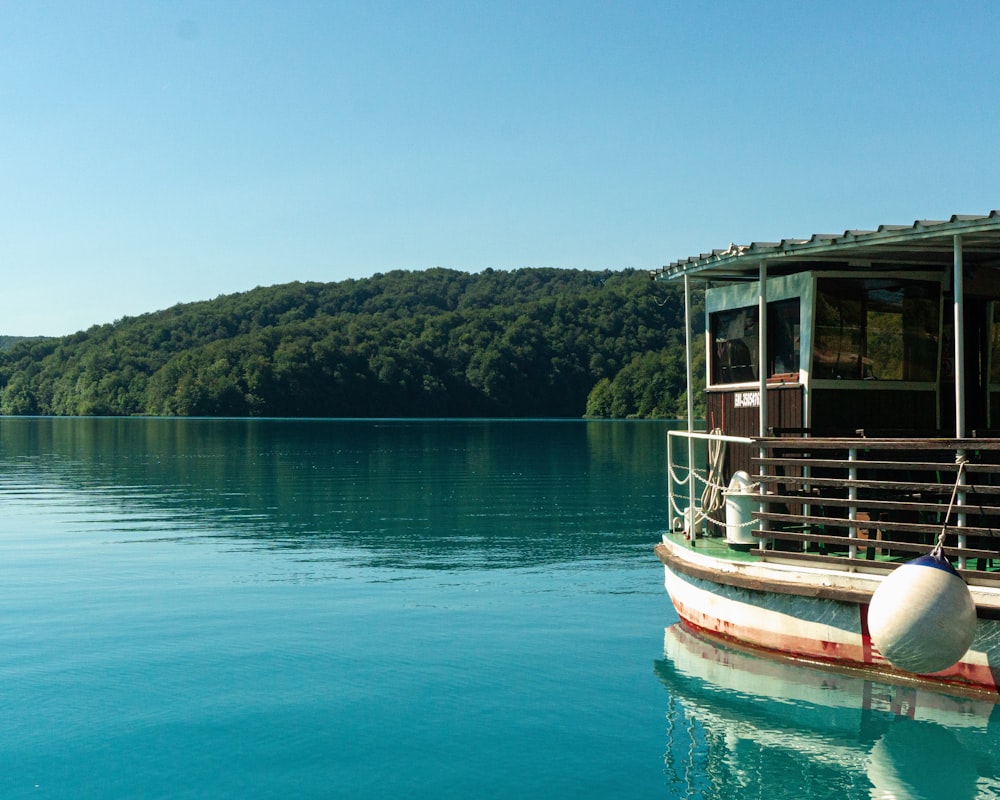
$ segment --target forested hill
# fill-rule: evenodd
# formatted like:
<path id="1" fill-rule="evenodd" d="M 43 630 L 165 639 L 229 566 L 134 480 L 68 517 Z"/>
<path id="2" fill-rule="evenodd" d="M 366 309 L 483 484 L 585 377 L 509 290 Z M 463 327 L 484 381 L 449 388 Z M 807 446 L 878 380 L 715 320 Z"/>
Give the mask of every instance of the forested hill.
<path id="1" fill-rule="evenodd" d="M 30 340 L 32 337 L 0 335 L 0 352 L 7 351 L 11 349 L 17 343 Z M 45 337 L 34 337 L 36 339 L 43 338 Z"/>
<path id="2" fill-rule="evenodd" d="M 435 269 L 415 272 L 399 271 L 335 283 L 295 283 L 261 288 L 96 326 L 65 338 L 23 340 L 0 354 L 0 413 L 56 415 L 328 416 L 345 417 L 429 416 L 674 416 L 683 411 L 683 303 L 676 291 L 650 282 L 647 273 L 532 269 L 477 273 Z"/>

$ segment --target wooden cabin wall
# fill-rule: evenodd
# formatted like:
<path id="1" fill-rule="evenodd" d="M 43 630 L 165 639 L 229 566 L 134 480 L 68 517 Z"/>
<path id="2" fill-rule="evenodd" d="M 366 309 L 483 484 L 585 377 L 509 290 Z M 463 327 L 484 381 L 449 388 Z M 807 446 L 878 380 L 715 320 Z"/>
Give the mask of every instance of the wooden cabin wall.
<path id="1" fill-rule="evenodd" d="M 756 390 L 726 390 L 711 390 L 707 393 L 706 420 L 708 429 L 721 428 L 725 435 L 752 437 L 760 436 L 759 405 L 746 405 L 745 401 L 757 395 Z M 799 384 L 768 387 L 767 394 L 768 408 L 767 421 L 768 427 L 778 429 L 801 429 L 803 425 L 803 389 Z M 727 478 L 740 469 L 753 475 L 750 460 L 756 454 L 749 445 L 730 444 L 727 449 L 727 455 L 725 473 Z"/>
<path id="2" fill-rule="evenodd" d="M 814 388 L 811 393 L 811 415 L 814 422 L 812 430 L 815 435 L 853 435 L 857 429 L 864 429 L 867 436 L 903 435 L 916 436 L 932 436 L 938 433 L 937 412 L 937 397 L 935 391 L 886 389 L 871 388 L 867 390 Z"/>

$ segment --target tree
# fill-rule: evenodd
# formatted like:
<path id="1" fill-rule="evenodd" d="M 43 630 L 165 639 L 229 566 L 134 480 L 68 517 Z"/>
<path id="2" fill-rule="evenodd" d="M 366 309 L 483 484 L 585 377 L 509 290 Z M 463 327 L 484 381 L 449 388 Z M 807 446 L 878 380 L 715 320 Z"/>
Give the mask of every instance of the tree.
<path id="1" fill-rule="evenodd" d="M 296 283 L 265 287 L 96 326 L 62 339 L 20 341 L 0 355 L 0 411 L 10 414 L 117 414 L 320 416 L 650 416 L 675 414 L 683 366 L 680 295 L 675 288 L 651 284 L 645 273 L 540 269 L 468 273 L 434 268 L 423 272 L 398 271 L 337 283 Z"/>

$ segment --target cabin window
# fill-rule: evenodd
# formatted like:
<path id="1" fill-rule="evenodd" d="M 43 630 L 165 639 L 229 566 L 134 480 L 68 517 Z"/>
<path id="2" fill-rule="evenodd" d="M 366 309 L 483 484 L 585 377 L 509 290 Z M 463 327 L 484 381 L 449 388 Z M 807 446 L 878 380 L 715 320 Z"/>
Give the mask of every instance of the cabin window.
<path id="1" fill-rule="evenodd" d="M 722 311 L 711 314 L 710 323 L 712 338 L 712 384 L 720 384 L 750 382 L 757 379 L 758 319 L 758 310 L 756 306 Z"/>
<path id="2" fill-rule="evenodd" d="M 798 297 L 768 304 L 768 355 L 769 373 L 771 377 L 792 377 L 797 381 L 800 362 L 800 302 Z"/>
<path id="3" fill-rule="evenodd" d="M 746 307 L 716 312 L 710 315 L 710 327 L 712 334 L 712 381 L 713 385 L 751 382 L 759 380 L 758 357 L 758 306 Z M 768 304 L 768 376 L 798 377 L 799 364 L 800 302 L 798 298 Z"/>
<path id="4" fill-rule="evenodd" d="M 991 343 L 990 347 L 989 380 L 990 385 L 995 389 L 1000 387 L 1000 302 L 991 302 L 991 316 L 990 337 Z"/>
<path id="5" fill-rule="evenodd" d="M 940 286 L 934 282 L 887 279 L 819 279 L 817 285 L 815 343 L 813 355 L 813 375 L 819 379 L 935 381 L 937 372 L 939 305 Z"/>

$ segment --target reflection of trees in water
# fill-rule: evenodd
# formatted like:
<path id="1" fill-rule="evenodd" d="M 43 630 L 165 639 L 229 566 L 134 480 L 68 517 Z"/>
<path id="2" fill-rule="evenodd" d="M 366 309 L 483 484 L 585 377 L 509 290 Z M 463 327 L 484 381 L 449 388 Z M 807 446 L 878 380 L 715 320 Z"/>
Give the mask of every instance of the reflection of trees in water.
<path id="1" fill-rule="evenodd" d="M 138 508 L 179 515 L 209 536 L 238 538 L 277 548 L 322 548 L 346 543 L 425 565 L 467 557 L 499 566 L 599 556 L 609 548 L 648 543 L 660 529 L 667 425 L 653 422 L 319 421 L 135 419 L 5 419 L 2 424 L 2 456 L 6 462 L 30 463 L 30 480 L 88 492 L 98 491 L 105 502 L 120 502 L 126 512 Z"/>

